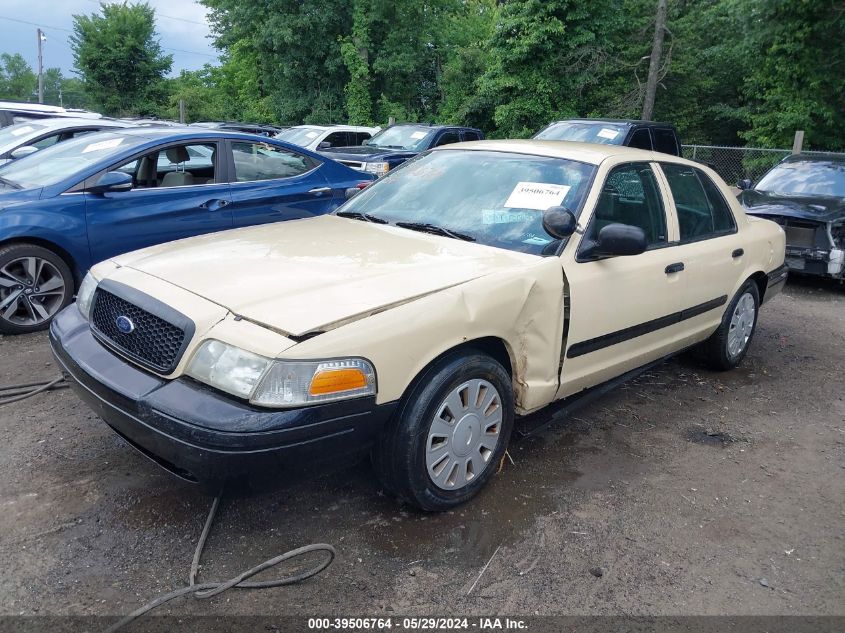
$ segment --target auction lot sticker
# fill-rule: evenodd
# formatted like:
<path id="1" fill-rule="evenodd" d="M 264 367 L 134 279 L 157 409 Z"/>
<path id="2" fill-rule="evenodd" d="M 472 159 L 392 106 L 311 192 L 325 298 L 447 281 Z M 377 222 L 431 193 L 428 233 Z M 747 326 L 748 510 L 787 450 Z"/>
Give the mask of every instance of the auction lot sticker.
<path id="1" fill-rule="evenodd" d="M 550 207 L 560 205 L 571 188 L 571 186 L 545 183 L 529 182 L 518 182 L 503 206 L 509 208 L 531 209 L 543 211 Z"/>

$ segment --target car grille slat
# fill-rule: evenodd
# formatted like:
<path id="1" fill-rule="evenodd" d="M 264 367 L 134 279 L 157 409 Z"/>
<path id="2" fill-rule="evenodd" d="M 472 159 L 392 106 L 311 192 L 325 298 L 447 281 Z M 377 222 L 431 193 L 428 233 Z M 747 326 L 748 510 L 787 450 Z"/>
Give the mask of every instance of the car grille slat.
<path id="1" fill-rule="evenodd" d="M 106 290 L 99 288 L 96 293 L 91 315 L 91 327 L 101 340 L 138 363 L 161 373 L 169 373 L 177 364 L 183 349 L 186 334 L 183 329 Z M 134 330 L 129 333 L 121 332 L 117 326 L 118 317 L 128 317 L 134 326 Z"/>

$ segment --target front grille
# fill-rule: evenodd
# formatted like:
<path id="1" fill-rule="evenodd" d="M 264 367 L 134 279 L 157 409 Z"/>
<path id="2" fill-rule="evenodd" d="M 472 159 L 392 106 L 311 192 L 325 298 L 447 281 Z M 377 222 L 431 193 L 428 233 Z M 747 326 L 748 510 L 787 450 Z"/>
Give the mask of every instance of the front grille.
<path id="1" fill-rule="evenodd" d="M 815 227 L 802 226 L 798 226 L 787 224 L 785 228 L 786 240 L 787 245 L 792 246 L 811 248 L 815 246 L 815 235 L 816 231 Z"/>
<path id="2" fill-rule="evenodd" d="M 92 311 L 91 322 L 93 330 L 105 342 L 130 358 L 160 373 L 169 373 L 178 362 L 185 340 L 186 333 L 183 329 L 101 288 L 97 290 Z M 127 317 L 135 328 L 126 334 L 118 329 L 117 323 L 118 317 Z"/>

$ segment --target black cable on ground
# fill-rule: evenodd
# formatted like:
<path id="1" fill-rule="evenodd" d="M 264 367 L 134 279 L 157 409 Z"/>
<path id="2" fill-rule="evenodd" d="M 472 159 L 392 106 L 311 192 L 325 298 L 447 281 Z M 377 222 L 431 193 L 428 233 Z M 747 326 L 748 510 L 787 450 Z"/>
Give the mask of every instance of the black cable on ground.
<path id="1" fill-rule="evenodd" d="M 25 399 L 46 391 L 65 388 L 69 386 L 61 375 L 48 381 L 29 383 L 0 387 L 0 406 Z"/>
<path id="2" fill-rule="evenodd" d="M 247 589 L 258 589 L 283 586 L 300 582 L 325 570 L 334 560 L 337 551 L 329 544 L 312 544 L 292 550 L 263 562 L 226 581 L 218 582 L 195 583 L 201 557 L 215 516 L 222 497 L 222 490 L 212 504 L 194 554 L 189 574 L 189 585 L 160 596 L 132 612 L 107 629 L 105 633 L 112 633 L 146 613 L 180 596 L 191 594 L 198 599 L 210 598 L 232 588 Z M 327 558 L 314 567 L 295 575 L 272 580 L 253 582 L 245 582 L 248 578 L 288 560 L 316 551 L 323 551 L 328 554 Z"/>

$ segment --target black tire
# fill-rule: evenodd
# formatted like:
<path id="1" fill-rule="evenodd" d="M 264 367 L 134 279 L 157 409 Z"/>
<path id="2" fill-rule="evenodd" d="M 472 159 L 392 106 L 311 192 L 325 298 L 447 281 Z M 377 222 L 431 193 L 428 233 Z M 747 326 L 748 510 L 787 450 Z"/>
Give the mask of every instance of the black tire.
<path id="1" fill-rule="evenodd" d="M 0 334 L 22 334 L 46 329 L 55 315 L 72 301 L 75 291 L 75 282 L 72 272 L 64 260 L 55 253 L 43 247 L 26 243 L 17 243 L 0 247 L 0 306 L 12 299 L 18 307 L 14 313 L 6 314 L 13 304 L 9 302 L 0 311 Z M 63 287 L 59 290 L 47 293 L 36 286 L 29 287 L 25 285 L 25 275 L 21 274 L 21 261 L 25 258 L 34 258 L 50 265 L 44 267 L 39 278 L 44 280 L 48 272 L 61 280 Z M 22 290 L 32 293 L 15 299 L 11 296 Z M 8 282 L 13 279 L 20 279 L 24 283 L 9 287 Z M 38 306 L 32 307 L 32 302 L 38 302 Z M 28 313 L 32 322 L 26 322 Z"/>
<path id="2" fill-rule="evenodd" d="M 705 341 L 698 348 L 698 354 L 709 368 L 720 371 L 725 371 L 735 368 L 742 362 L 750 347 L 756 328 L 760 302 L 758 285 L 753 281 L 749 279 L 743 285 L 732 299 L 724 314 L 719 328 Z M 738 352 L 730 353 L 729 345 L 732 321 L 741 300 L 748 301 L 745 295 L 749 295 L 753 303 L 754 313 L 750 331 L 744 344 Z"/>
<path id="3" fill-rule="evenodd" d="M 514 417 L 513 393 L 510 375 L 497 361 L 479 351 L 467 350 L 450 354 L 437 361 L 420 376 L 404 396 L 392 419 L 383 430 L 373 452 L 373 463 L 377 474 L 388 491 L 403 500 L 425 511 L 446 511 L 465 502 L 477 494 L 495 472 L 508 444 L 513 427 Z M 485 465 L 477 475 L 473 473 L 469 482 L 454 490 L 443 489 L 432 480 L 426 460 L 426 452 L 429 448 L 429 432 L 447 396 L 471 381 L 483 381 L 493 386 L 498 393 L 501 417 L 495 449 L 486 453 Z M 469 477 L 471 469 L 465 463 L 463 477 Z M 469 416 L 453 422 L 454 429 Z M 470 430 L 466 445 L 474 434 Z M 480 451 L 488 450 L 479 446 Z"/>

